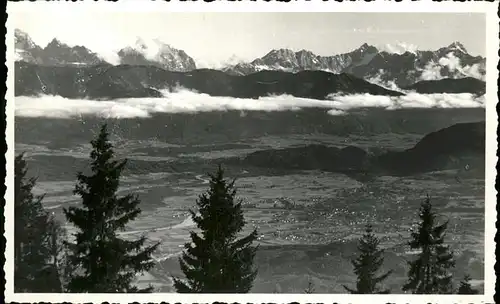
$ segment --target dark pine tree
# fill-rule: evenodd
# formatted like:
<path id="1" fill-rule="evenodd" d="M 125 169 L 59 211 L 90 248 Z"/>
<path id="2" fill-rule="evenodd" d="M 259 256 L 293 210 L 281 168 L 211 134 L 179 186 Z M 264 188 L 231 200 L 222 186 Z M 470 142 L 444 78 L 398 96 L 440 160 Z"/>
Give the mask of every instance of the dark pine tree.
<path id="1" fill-rule="evenodd" d="M 444 237 L 448 222 L 445 222 L 439 225 L 436 222 L 437 215 L 433 212 L 431 202 L 428 196 L 420 207 L 420 223 L 417 230 L 412 233 L 412 239 L 409 243 L 411 249 L 420 250 L 418 258 L 413 261 L 409 262 L 408 281 L 403 287 L 403 291 L 410 291 L 415 294 L 448 294 L 452 293 L 452 277 L 449 271 L 456 265 L 452 254 L 448 246 L 444 244 Z"/>
<path id="2" fill-rule="evenodd" d="M 109 141 L 106 125 L 103 125 L 98 136 L 91 143 L 93 148 L 90 154 L 92 175 L 85 175 L 79 171 L 77 175 L 77 182 L 74 192 L 82 198 L 82 207 L 70 207 L 64 210 L 66 218 L 77 228 L 75 244 L 66 243 L 69 248 L 69 262 L 77 272 L 73 274 L 67 286 L 69 292 L 109 293 L 120 292 L 151 292 L 153 288 L 139 289 L 133 285 L 136 274 L 149 270 L 154 266 L 151 256 L 159 244 L 145 247 L 146 237 L 144 236 L 134 241 L 125 240 L 118 237 L 117 232 L 123 231 L 128 223 L 136 218 L 141 212 L 139 207 L 140 201 L 135 195 L 129 194 L 122 197 L 117 197 L 117 192 L 121 175 L 127 160 L 120 161 L 114 160 L 113 146 Z"/>
<path id="3" fill-rule="evenodd" d="M 373 233 L 372 226 L 367 224 L 365 233 L 359 241 L 358 248 L 360 254 L 357 258 L 352 260 L 352 264 L 354 268 L 354 271 L 357 276 L 356 289 L 352 289 L 344 285 L 344 288 L 349 292 L 353 294 L 387 294 L 391 291 L 387 289 L 382 289 L 378 286 L 393 272 L 391 271 L 386 272 L 383 274 L 377 275 L 384 261 L 383 250 L 379 248 L 379 240 Z"/>
<path id="4" fill-rule="evenodd" d="M 51 238 L 51 225 L 55 224 L 43 207 L 42 202 L 43 196 L 36 196 L 31 192 L 36 184 L 36 178 L 27 178 L 27 165 L 24 159 L 24 154 L 20 154 L 15 159 L 15 208 L 15 222 L 14 249 L 15 259 L 14 288 L 16 292 L 61 292 L 61 286 L 57 273 L 57 269 L 52 267 L 51 260 L 51 250 L 50 246 Z"/>
<path id="5" fill-rule="evenodd" d="M 469 275 L 465 275 L 461 282 L 457 293 L 466 295 L 468 294 L 470 295 L 477 294 L 480 292 L 472 287 L 470 283 L 471 278 L 470 277 Z"/>
<path id="6" fill-rule="evenodd" d="M 179 260 L 181 269 L 186 277 L 185 281 L 174 277 L 174 285 L 178 293 L 247 293 L 251 288 L 256 275 L 256 271 L 253 266 L 253 261 L 257 248 L 251 244 L 257 239 L 257 230 L 245 237 L 237 239 L 237 234 L 241 232 L 245 224 L 241 203 L 235 200 L 236 191 L 234 187 L 234 181 L 228 183 L 224 178 L 222 169 L 220 165 L 215 175 L 210 174 L 210 188 L 207 193 L 202 194 L 197 201 L 199 215 L 190 209 L 191 217 L 201 231 L 201 235 L 191 231 L 191 243 L 185 243 L 185 251 Z"/>

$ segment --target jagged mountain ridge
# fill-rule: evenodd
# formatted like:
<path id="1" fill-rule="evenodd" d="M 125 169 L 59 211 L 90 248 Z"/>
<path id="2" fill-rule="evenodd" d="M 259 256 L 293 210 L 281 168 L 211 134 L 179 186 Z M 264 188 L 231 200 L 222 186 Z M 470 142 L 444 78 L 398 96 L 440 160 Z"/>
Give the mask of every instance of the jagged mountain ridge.
<path id="1" fill-rule="evenodd" d="M 264 56 L 256 59 L 249 63 L 240 63 L 224 68 L 227 73 L 238 75 L 245 75 L 263 70 L 280 70 L 294 72 L 305 70 L 323 70 L 335 73 L 349 73 L 359 78 L 370 80 L 376 79 L 381 82 L 389 83 L 393 82 L 400 87 L 408 86 L 420 80 L 438 80 L 444 78 L 458 78 L 473 77 L 481 79 L 485 76 L 485 57 L 470 55 L 462 44 L 458 41 L 434 51 L 407 51 L 401 54 L 378 50 L 376 47 L 364 44 L 351 52 L 330 56 L 319 56 L 309 51 L 303 50 L 297 52 L 287 49 L 273 50 Z"/>
<path id="2" fill-rule="evenodd" d="M 308 50 L 302 50 L 295 52 L 289 49 L 281 49 L 273 50 L 262 57 L 249 62 L 242 62 L 224 67 L 220 70 L 232 75 L 247 75 L 264 70 L 272 70 L 294 72 L 309 70 L 320 70 L 335 73 L 348 73 L 371 82 L 384 84 L 393 83 L 400 87 L 406 87 L 423 80 L 437 80 L 445 78 L 462 78 L 473 77 L 479 79 L 484 79 L 485 71 L 485 57 L 470 55 L 462 44 L 458 41 L 434 51 L 409 51 L 398 53 L 392 53 L 380 50 L 365 43 L 351 52 L 330 56 L 319 56 Z M 71 47 L 55 39 L 43 49 L 35 44 L 28 34 L 16 29 L 15 33 L 16 61 L 24 61 L 37 64 L 52 65 L 66 65 L 70 64 L 97 65 L 106 63 L 99 55 L 82 46 Z M 197 68 L 194 60 L 185 51 L 176 49 L 158 40 L 146 41 L 138 39 L 134 45 L 123 48 L 117 52 L 120 64 L 141 65 L 150 65 L 172 71 L 191 71 Z"/>
<path id="3" fill-rule="evenodd" d="M 182 71 L 184 72 L 196 69 L 195 61 L 182 50 L 175 49 L 169 45 L 164 43 L 157 39 L 155 39 L 148 43 L 142 39 L 137 39 L 137 40 L 134 46 L 129 46 L 122 49 L 118 52 L 121 64 L 138 65 L 150 65 L 172 71 Z"/>
<path id="4" fill-rule="evenodd" d="M 308 50 L 302 50 L 295 52 L 289 49 L 284 49 L 272 50 L 264 56 L 249 63 L 239 63 L 233 66 L 226 67 L 223 70 L 230 74 L 237 75 L 245 75 L 257 72 L 263 70 L 279 70 L 291 72 L 297 72 L 305 70 L 322 70 L 334 73 L 341 73 L 349 67 L 357 65 L 367 61 L 375 55 L 378 51 L 376 48 L 365 43 L 357 49 L 349 53 L 330 56 L 319 56 Z"/>
<path id="5" fill-rule="evenodd" d="M 385 52 L 380 52 L 373 57 L 369 64 L 361 65 L 350 68 L 350 73 L 356 76 L 363 75 L 363 78 L 368 79 L 378 78 L 383 82 L 393 82 L 400 87 L 408 86 L 416 82 L 424 80 L 437 80 L 445 78 L 461 78 L 472 77 L 484 80 L 486 59 L 480 56 L 473 56 L 468 53 L 463 45 L 457 42 L 455 42 L 446 47 L 443 47 L 435 51 L 424 51 L 406 52 L 402 54 L 393 54 Z"/>
<path id="6" fill-rule="evenodd" d="M 71 47 L 55 38 L 43 48 L 34 43 L 30 36 L 20 30 L 16 29 L 14 38 L 16 61 L 24 61 L 37 64 L 50 65 L 91 65 L 104 64 L 105 62 L 99 55 L 82 46 L 77 46 Z"/>
<path id="7" fill-rule="evenodd" d="M 107 62 L 98 54 L 90 50 L 84 46 L 70 46 L 62 42 L 55 38 L 44 48 L 37 45 L 28 34 L 16 28 L 14 37 L 15 43 L 15 60 L 36 64 L 53 66 L 64 65 L 112 65 Z M 142 39 L 138 39 L 134 45 L 128 46 L 118 51 L 117 55 L 121 64 L 142 65 L 150 65 L 173 71 L 189 71 L 197 68 L 193 59 L 182 50 L 176 49 L 158 40 L 146 41 Z"/>

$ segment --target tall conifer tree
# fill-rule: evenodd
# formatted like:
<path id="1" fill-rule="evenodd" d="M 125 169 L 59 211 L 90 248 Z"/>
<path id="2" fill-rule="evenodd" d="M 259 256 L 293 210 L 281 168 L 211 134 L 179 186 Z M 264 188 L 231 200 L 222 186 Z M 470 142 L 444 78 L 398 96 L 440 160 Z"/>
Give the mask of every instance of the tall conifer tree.
<path id="1" fill-rule="evenodd" d="M 410 291 L 415 294 L 448 294 L 452 293 L 452 277 L 449 271 L 456 265 L 448 246 L 444 244 L 444 237 L 448 222 L 445 222 L 439 225 L 436 222 L 437 215 L 433 212 L 431 202 L 428 196 L 420 207 L 420 223 L 417 230 L 412 233 L 412 239 L 409 243 L 411 249 L 415 249 L 420 250 L 420 253 L 414 261 L 409 262 L 410 268 L 408 272 L 408 281 L 403 287 L 403 291 Z"/>
<path id="2" fill-rule="evenodd" d="M 343 287 L 349 292 L 353 294 L 389 294 L 389 289 L 380 289 L 379 284 L 383 282 L 392 272 L 392 270 L 384 273 L 385 274 L 377 275 L 384 260 L 383 255 L 384 251 L 379 248 L 380 241 L 373 233 L 372 226 L 367 224 L 365 233 L 359 241 L 358 248 L 360 255 L 355 259 L 351 261 L 354 268 L 354 271 L 357 276 L 356 289 L 352 289 L 346 286 Z"/>
<path id="3" fill-rule="evenodd" d="M 69 261 L 80 273 L 73 275 L 67 287 L 69 292 L 92 292 L 97 293 L 130 292 L 150 292 L 153 288 L 139 289 L 133 285 L 136 275 L 152 268 L 155 264 L 151 259 L 151 255 L 159 245 L 145 246 L 146 236 L 132 242 L 118 237 L 117 232 L 124 230 L 127 224 L 138 216 L 141 211 L 138 206 L 140 201 L 136 196 L 131 194 L 121 197 L 116 196 L 121 175 L 127 160 L 120 161 L 114 160 L 113 146 L 109 141 L 106 125 L 103 125 L 97 137 L 91 143 L 93 148 L 90 154 L 92 175 L 86 175 L 80 172 L 77 176 L 77 182 L 74 192 L 82 198 L 82 205 L 78 207 L 70 207 L 64 210 L 67 220 L 77 228 L 76 239 L 76 244 L 70 244 Z"/>
<path id="4" fill-rule="evenodd" d="M 181 269 L 186 277 L 185 281 L 174 277 L 174 286 L 179 293 L 247 293 L 251 288 L 256 275 L 256 271 L 253 266 L 253 261 L 257 248 L 251 244 L 258 238 L 256 230 L 247 236 L 237 240 L 237 234 L 242 231 L 245 224 L 241 203 L 235 200 L 236 192 L 234 185 L 234 181 L 229 183 L 224 178 L 222 169 L 219 165 L 217 173 L 211 176 L 210 187 L 207 193 L 202 194 L 197 201 L 199 215 L 190 209 L 191 217 L 201 231 L 201 235 L 191 231 L 191 243 L 185 243 L 185 251 L 180 259 Z"/>
<path id="5" fill-rule="evenodd" d="M 24 154 L 20 154 L 15 159 L 15 179 L 14 183 L 15 189 L 15 218 L 14 251 L 15 257 L 14 264 L 15 268 L 14 277 L 14 288 L 16 292 L 60 292 L 61 288 L 59 278 L 57 274 L 57 268 L 53 268 L 51 262 L 51 226 L 56 224 L 43 207 L 42 202 L 43 196 L 36 196 L 31 192 L 36 184 L 36 178 L 27 178 L 27 165 L 24 159 Z"/>

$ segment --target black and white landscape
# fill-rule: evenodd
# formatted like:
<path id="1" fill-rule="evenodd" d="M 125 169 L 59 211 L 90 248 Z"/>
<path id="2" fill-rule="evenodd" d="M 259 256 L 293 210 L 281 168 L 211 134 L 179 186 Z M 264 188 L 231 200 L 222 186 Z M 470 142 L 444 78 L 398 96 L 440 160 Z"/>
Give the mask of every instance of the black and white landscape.
<path id="1" fill-rule="evenodd" d="M 154 268 L 137 277 L 137 286 L 144 287 L 151 283 L 155 292 L 175 292 L 171 276 L 183 277 L 178 260 L 191 231 L 198 231 L 188 211 L 200 195 L 209 189 L 209 176 L 222 164 L 227 178 L 236 179 L 237 197 L 241 199 L 246 224 L 244 235 L 257 228 L 259 245 L 254 262 L 258 270 L 250 293 L 302 293 L 306 290 L 319 293 L 347 293 L 343 286 L 356 287 L 356 278 L 351 261 L 359 255 L 358 242 L 369 223 L 384 250 L 384 262 L 379 272 L 393 271 L 382 284 L 392 293 L 403 293 L 402 288 L 408 281 L 409 261 L 416 259 L 420 252 L 410 248 L 411 232 L 419 223 L 419 207 L 428 194 L 440 225 L 448 220 L 444 241 L 453 253 L 455 267 L 450 268 L 455 293 L 465 275 L 471 276 L 470 285 L 479 292 L 483 293 L 485 221 L 485 127 L 486 57 L 467 50 L 485 43 L 478 38 L 474 47 L 459 41 L 462 33 L 453 31 L 440 46 L 388 48 L 381 33 L 378 46 L 363 42 L 363 34 L 350 33 L 359 46 L 347 52 L 317 55 L 314 50 L 281 47 L 279 34 L 266 52 L 250 60 L 230 59 L 215 67 L 201 63 L 184 50 L 163 39 L 137 38 L 135 43 L 115 47 L 110 58 L 88 47 L 84 43 L 73 45 L 56 36 L 43 46 L 30 36 L 30 31 L 20 26 L 15 31 L 15 153 L 24 153 L 29 175 L 38 177 L 33 191 L 35 195 L 45 194 L 41 204 L 71 234 L 75 228 L 66 221 L 62 208 L 81 205 L 81 198 L 73 194 L 77 171 L 89 172 L 90 141 L 96 137 L 102 124 L 107 123 L 117 159 L 129 159 L 120 181 L 119 195 L 138 194 L 142 213 L 119 234 L 127 240 L 145 235 L 150 243 L 162 241 L 153 254 Z M 441 29 L 428 30 L 427 35 L 439 35 Z M 231 48 L 231 41 L 217 41 L 226 48 Z M 414 43 L 409 33 L 406 46 Z M 308 39 L 315 40 L 312 30 Z"/>

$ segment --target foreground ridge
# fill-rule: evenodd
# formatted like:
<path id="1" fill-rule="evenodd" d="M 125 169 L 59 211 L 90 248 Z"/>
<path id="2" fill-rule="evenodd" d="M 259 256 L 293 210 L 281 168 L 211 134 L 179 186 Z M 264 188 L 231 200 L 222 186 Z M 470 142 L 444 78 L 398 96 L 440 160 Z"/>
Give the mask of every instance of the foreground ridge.
<path id="1" fill-rule="evenodd" d="M 172 91 L 180 87 L 215 96 L 227 96 L 241 98 L 256 98 L 271 95 L 280 95 L 284 94 L 313 99 L 326 99 L 328 95 L 336 93 L 352 94 L 359 93 L 365 93 L 376 95 L 400 96 L 404 93 L 389 90 L 348 74 L 337 74 L 321 71 L 305 71 L 297 73 L 291 73 L 279 71 L 264 71 L 244 76 L 233 76 L 217 70 L 202 69 L 189 72 L 173 72 L 151 66 L 135 66 L 127 65 L 111 66 L 101 65 L 88 67 L 52 66 L 44 66 L 25 63 L 16 63 L 15 96 L 57 95 L 72 99 L 82 98 L 109 99 L 137 97 L 164 97 L 160 90 L 167 90 Z"/>

